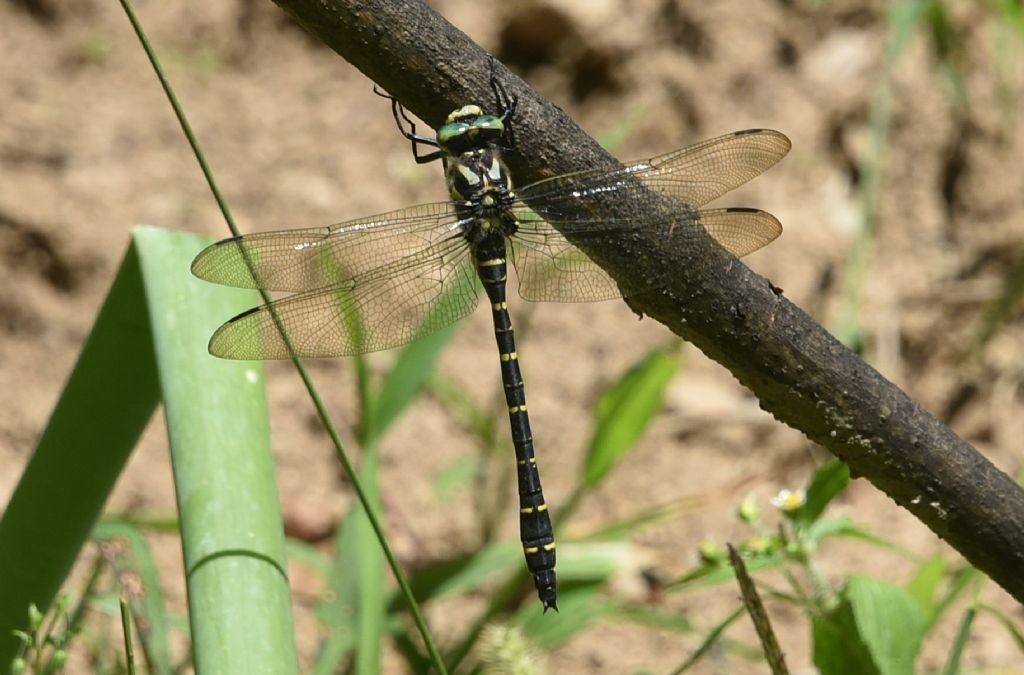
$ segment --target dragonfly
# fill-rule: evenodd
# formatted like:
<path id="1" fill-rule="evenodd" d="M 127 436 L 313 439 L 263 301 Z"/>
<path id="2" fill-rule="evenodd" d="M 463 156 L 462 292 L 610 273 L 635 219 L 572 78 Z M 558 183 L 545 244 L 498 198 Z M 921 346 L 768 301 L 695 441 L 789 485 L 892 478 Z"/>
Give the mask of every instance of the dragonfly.
<path id="1" fill-rule="evenodd" d="M 643 229 L 672 239 L 698 263 L 701 248 L 686 243 L 709 238 L 734 257 L 742 257 L 773 241 L 783 230 L 775 216 L 753 208 L 699 208 L 766 171 L 783 157 L 792 146 L 785 135 L 769 129 L 751 129 L 728 134 L 653 158 L 557 176 L 515 188 L 504 157 L 517 150 L 514 128 L 518 97 L 509 95 L 496 76 L 492 60 L 490 86 L 496 103 L 492 113 L 473 103 L 454 110 L 433 138 L 417 134 L 415 125 L 395 98 L 374 90 L 391 101 L 393 118 L 420 165 L 440 159 L 451 199 L 405 208 L 327 226 L 246 234 L 214 243 L 195 257 L 191 272 L 201 279 L 230 286 L 292 293 L 230 319 L 211 336 L 209 353 L 225 359 L 269 359 L 348 356 L 397 347 L 456 322 L 475 310 L 482 289 L 490 308 L 517 467 L 520 537 L 526 563 L 544 611 L 557 608 L 555 538 L 536 460 L 523 379 L 506 296 L 509 261 L 515 273 L 520 297 L 530 301 L 585 302 L 619 298 L 646 290 L 616 281 L 585 252 L 587 242 L 604 242 Z M 648 221 L 639 212 L 652 193 L 675 201 L 679 209 L 671 216 Z M 619 215 L 636 205 L 636 217 L 601 216 L 588 199 L 615 199 Z"/>

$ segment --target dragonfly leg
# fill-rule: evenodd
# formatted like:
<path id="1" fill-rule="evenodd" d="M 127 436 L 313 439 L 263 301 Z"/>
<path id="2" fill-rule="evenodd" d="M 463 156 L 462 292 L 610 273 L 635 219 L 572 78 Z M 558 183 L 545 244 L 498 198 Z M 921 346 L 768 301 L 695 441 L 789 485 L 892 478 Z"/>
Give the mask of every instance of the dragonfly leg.
<path id="1" fill-rule="evenodd" d="M 411 142 L 415 161 L 419 164 L 425 164 L 439 159 L 443 156 L 443 152 L 439 150 L 425 154 L 420 154 L 420 145 L 425 145 L 434 148 L 440 148 L 436 139 L 416 134 L 416 125 L 396 98 L 374 85 L 373 92 L 377 95 L 390 101 L 395 122 L 401 134 Z"/>
<path id="2" fill-rule="evenodd" d="M 493 55 L 489 58 L 490 70 L 490 86 L 495 96 L 496 104 L 496 111 L 506 130 L 507 143 L 504 147 L 508 150 L 515 150 L 516 146 L 512 120 L 518 104 L 518 97 L 514 95 L 509 95 L 497 77 L 496 65 L 498 60 Z"/>

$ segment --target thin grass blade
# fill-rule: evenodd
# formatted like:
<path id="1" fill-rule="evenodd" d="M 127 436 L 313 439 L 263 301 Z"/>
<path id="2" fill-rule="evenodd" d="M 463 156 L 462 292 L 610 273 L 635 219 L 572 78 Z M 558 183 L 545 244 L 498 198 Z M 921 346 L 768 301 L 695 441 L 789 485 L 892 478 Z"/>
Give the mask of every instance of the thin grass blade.
<path id="1" fill-rule="evenodd" d="M 322 623 L 331 627 L 330 636 L 324 641 L 312 672 L 325 675 L 336 672 L 347 657 L 354 654 L 355 672 L 369 672 L 378 669 L 384 631 L 383 559 L 374 533 L 360 504 L 355 503 L 341 524 L 335 543 L 333 562 L 328 578 L 328 600 L 320 604 L 316 612 Z M 360 476 L 364 491 L 373 504 L 379 504 L 375 453 L 368 450 Z"/>
<path id="2" fill-rule="evenodd" d="M 977 614 L 975 607 L 969 607 L 965 612 L 960 623 L 956 637 L 951 646 L 949 657 L 943 671 L 943 675 L 956 675 L 961 672 L 961 664 L 963 653 L 970 636 L 972 626 Z"/>
<path id="3" fill-rule="evenodd" d="M 353 515 L 357 541 L 356 555 L 358 560 L 357 589 L 358 593 L 356 673 L 363 675 L 376 675 L 381 672 L 380 658 L 383 649 L 385 609 L 384 575 L 385 561 L 373 529 L 360 504 Z M 375 512 L 380 512 L 379 480 L 377 454 L 375 450 L 367 450 L 360 474 L 367 497 Z"/>
<path id="4" fill-rule="evenodd" d="M 744 615 L 744 607 L 740 606 L 716 625 L 712 629 L 691 656 L 672 672 L 672 675 L 678 675 L 688 670 L 698 662 L 718 641 L 727 628 Z"/>
<path id="5" fill-rule="evenodd" d="M 142 533 L 134 525 L 115 522 L 105 522 L 98 525 L 94 535 L 100 541 L 122 540 L 128 544 L 122 554 L 106 556 L 120 579 L 133 579 L 139 582 L 138 589 L 122 589 L 120 603 L 129 603 L 147 666 L 147 672 L 163 675 L 170 675 L 174 672 L 170 654 L 168 622 L 159 573 L 152 551 Z"/>

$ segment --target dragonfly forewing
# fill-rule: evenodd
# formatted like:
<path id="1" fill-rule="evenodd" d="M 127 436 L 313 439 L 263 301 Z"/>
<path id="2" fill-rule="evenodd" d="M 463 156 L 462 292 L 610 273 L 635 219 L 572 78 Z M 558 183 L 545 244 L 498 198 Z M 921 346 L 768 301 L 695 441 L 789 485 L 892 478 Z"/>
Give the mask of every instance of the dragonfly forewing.
<path id="1" fill-rule="evenodd" d="M 519 190 L 517 195 L 532 206 L 541 216 L 562 219 L 584 200 L 600 201 L 602 197 L 614 193 L 616 199 L 627 199 L 625 207 L 643 197 L 634 185 L 638 179 L 650 189 L 660 194 L 678 199 L 690 208 L 700 207 L 753 179 L 775 164 L 787 154 L 792 144 L 786 136 L 774 130 L 752 129 L 719 136 L 658 157 L 629 163 L 619 167 L 607 167 L 562 175 L 535 183 Z"/>
<path id="2" fill-rule="evenodd" d="M 398 259 L 418 257 L 431 246 L 448 239 L 460 239 L 465 224 L 449 201 L 415 206 L 325 227 L 285 230 L 250 234 L 221 241 L 205 249 L 193 262 L 192 271 L 198 278 L 230 286 L 290 292 L 306 292 L 346 282 L 366 275 Z"/>

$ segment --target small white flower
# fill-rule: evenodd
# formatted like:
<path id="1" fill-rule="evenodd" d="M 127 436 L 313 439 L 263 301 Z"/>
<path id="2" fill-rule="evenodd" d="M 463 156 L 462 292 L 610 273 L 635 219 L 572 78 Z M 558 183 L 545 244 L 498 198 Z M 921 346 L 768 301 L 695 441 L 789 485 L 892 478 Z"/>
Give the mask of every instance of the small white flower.
<path id="1" fill-rule="evenodd" d="M 792 491 L 788 489 L 782 489 L 776 496 L 771 499 L 771 503 L 777 508 L 788 513 L 795 511 L 802 507 L 806 502 L 806 492 L 802 489 Z"/>

